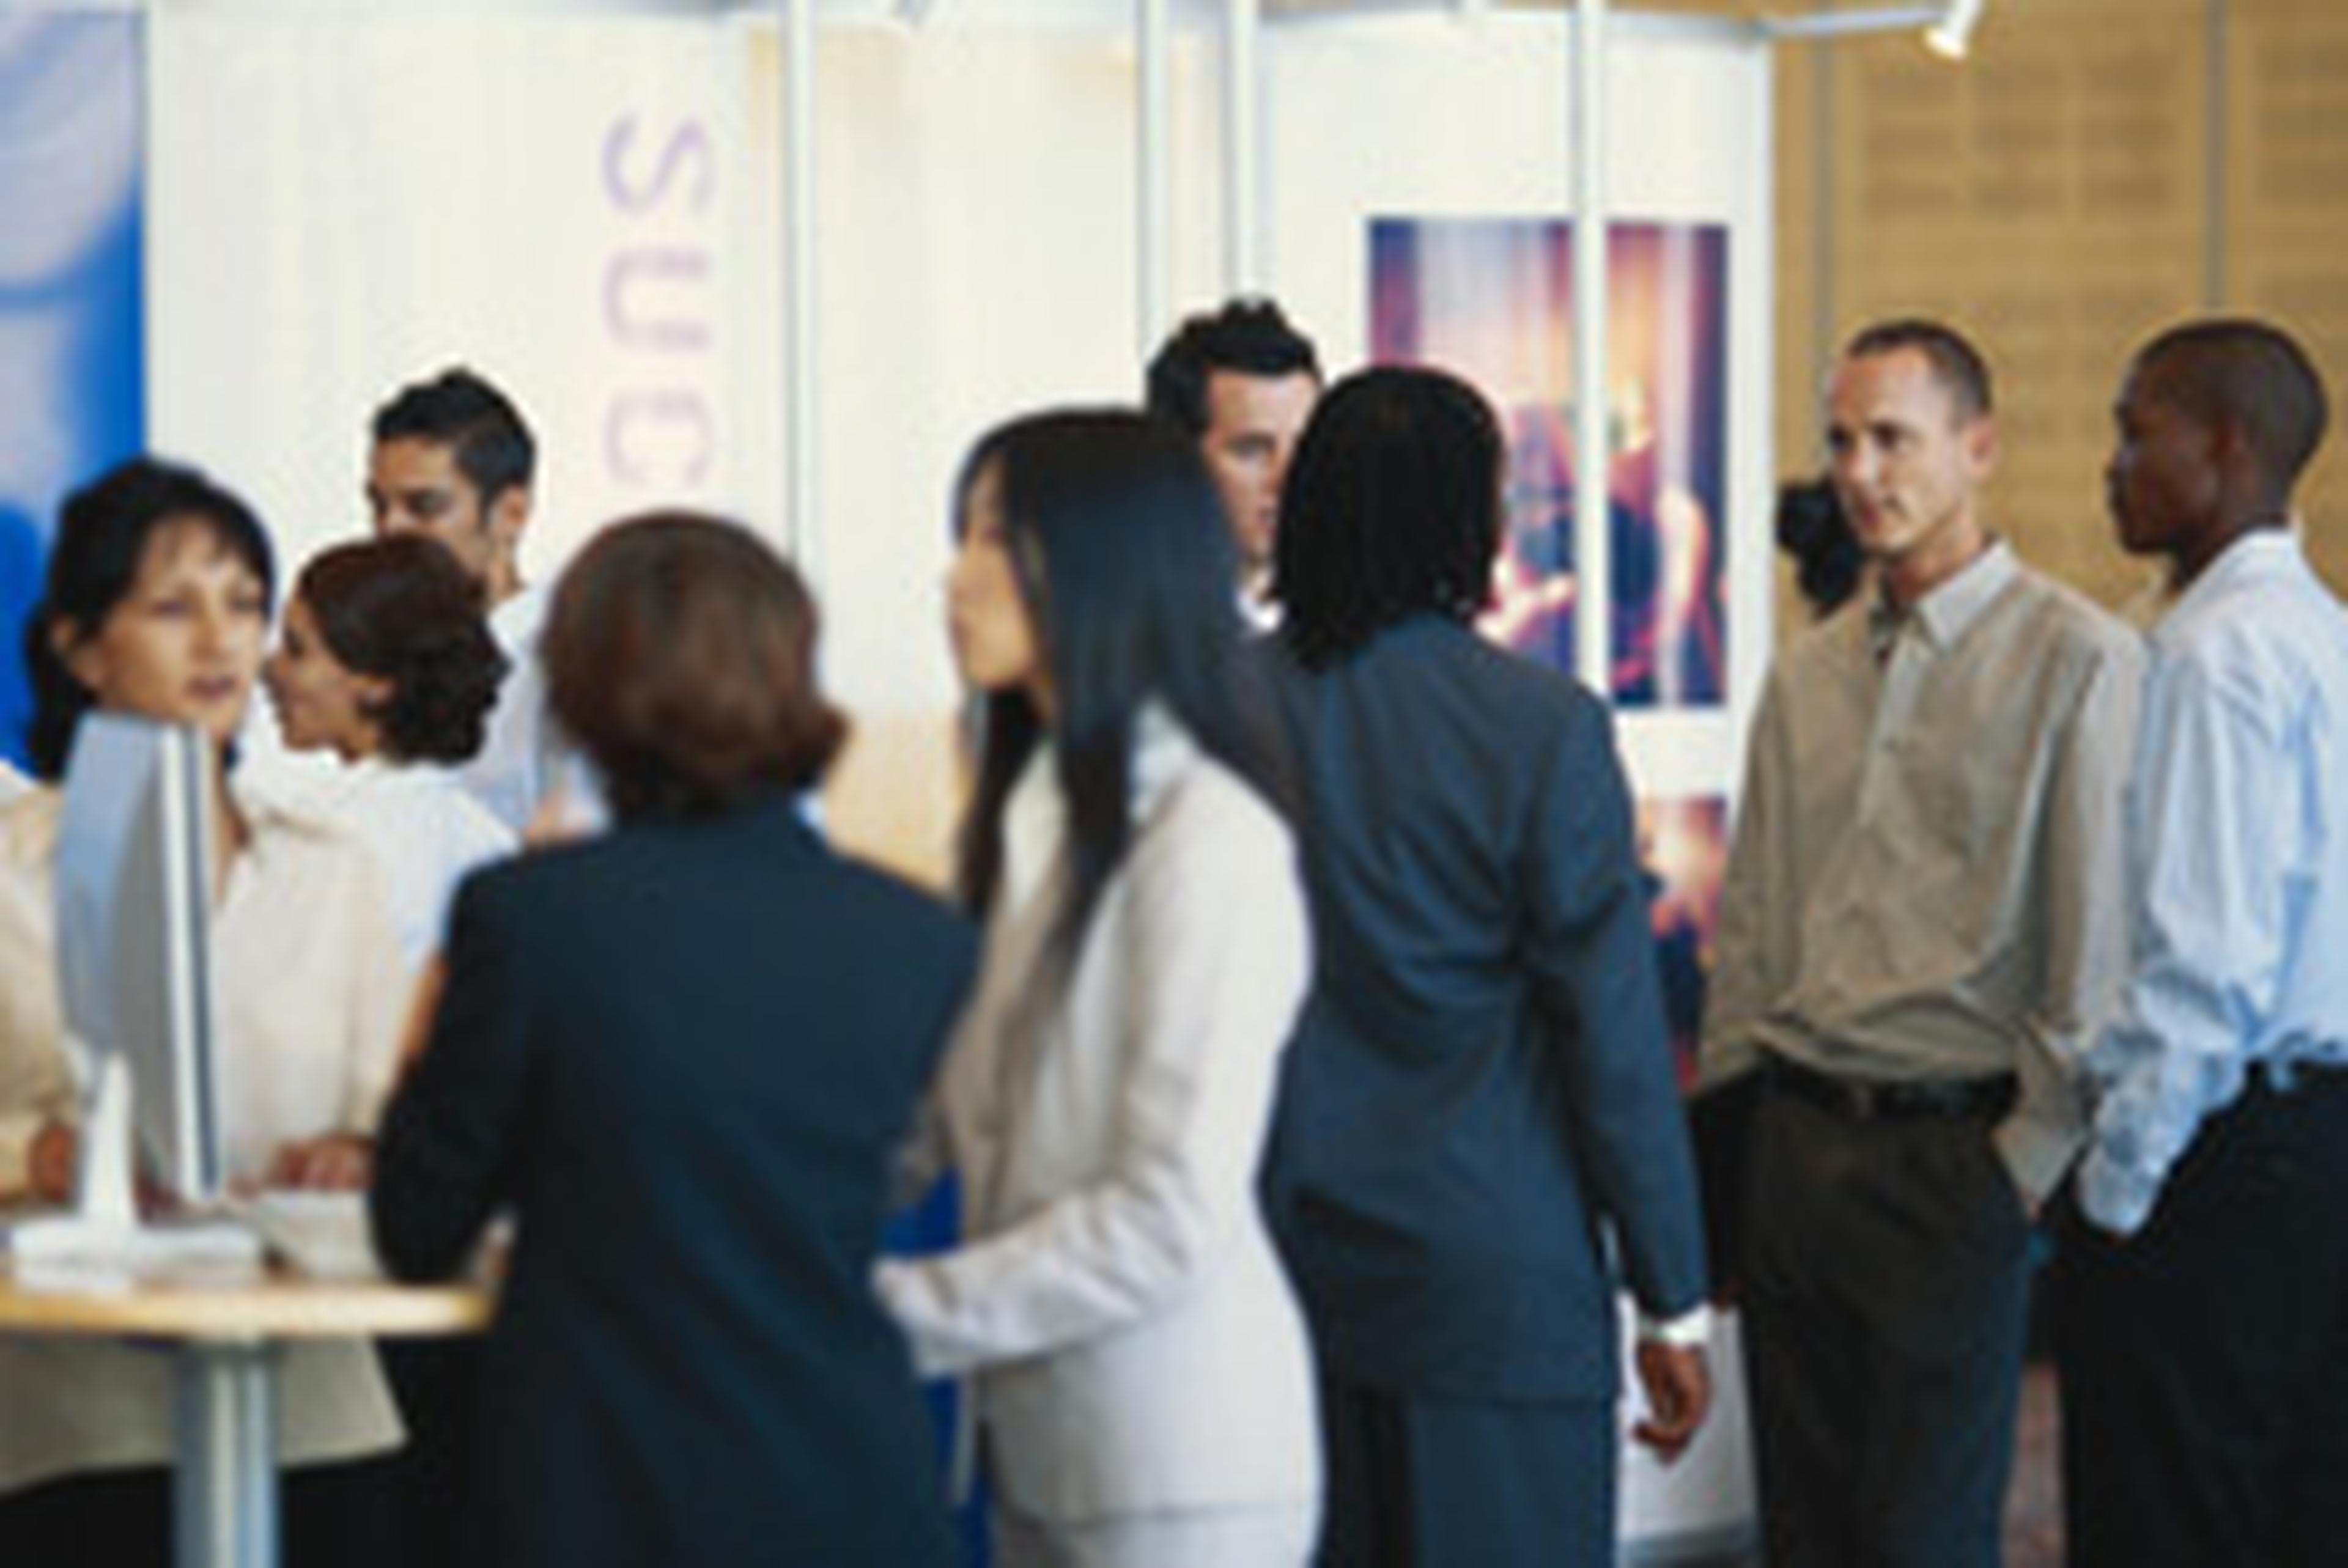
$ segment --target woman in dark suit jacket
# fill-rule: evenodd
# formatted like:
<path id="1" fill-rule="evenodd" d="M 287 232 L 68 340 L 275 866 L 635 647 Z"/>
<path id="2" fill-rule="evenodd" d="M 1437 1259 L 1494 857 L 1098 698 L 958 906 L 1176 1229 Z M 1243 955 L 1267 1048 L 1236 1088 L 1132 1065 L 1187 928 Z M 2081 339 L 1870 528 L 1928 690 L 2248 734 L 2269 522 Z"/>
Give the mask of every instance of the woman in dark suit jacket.
<path id="1" fill-rule="evenodd" d="M 1432 370 L 1377 368 L 1339 382 L 1315 409 L 1283 487 L 1274 588 L 1284 615 L 1270 665 L 1299 781 L 1316 953 L 1315 987 L 1290 1050 L 1266 1179 L 1268 1208 L 1315 1333 L 1330 1485 L 1322 1562 L 1334 1568 L 1422 1563 L 1538 1568 L 1613 1561 L 1618 1337 L 1613 1262 L 1653 1326 L 1636 1358 L 1650 1411 L 1641 1435 L 1667 1458 L 1691 1440 L 1707 1407 L 1702 1255 L 1693 1168 L 1671 1069 L 1627 790 L 1603 703 L 1570 680 L 1486 644 L 1468 624 L 1486 600 L 1500 525 L 1501 436 L 1488 405 L 1463 382 Z"/>
<path id="2" fill-rule="evenodd" d="M 975 954 L 964 923 L 922 895 L 830 853 L 801 819 L 793 796 L 819 777 L 844 728 L 813 687 L 814 610 L 791 569 L 740 528 L 674 514 L 618 524 L 588 548 L 559 586 L 542 650 L 553 713 L 597 765 L 619 825 L 612 834 L 485 871 L 461 888 L 450 924 L 448 988 L 427 1046 L 385 1122 L 373 1207 L 376 1245 L 392 1273 L 418 1279 L 458 1270 L 494 1211 L 509 1206 L 518 1225 L 500 1312 L 488 1348 L 474 1473 L 481 1561 L 499 1564 L 947 1564 L 953 1550 L 928 1424 L 902 1341 L 870 1292 L 891 1162 L 966 989 Z"/>

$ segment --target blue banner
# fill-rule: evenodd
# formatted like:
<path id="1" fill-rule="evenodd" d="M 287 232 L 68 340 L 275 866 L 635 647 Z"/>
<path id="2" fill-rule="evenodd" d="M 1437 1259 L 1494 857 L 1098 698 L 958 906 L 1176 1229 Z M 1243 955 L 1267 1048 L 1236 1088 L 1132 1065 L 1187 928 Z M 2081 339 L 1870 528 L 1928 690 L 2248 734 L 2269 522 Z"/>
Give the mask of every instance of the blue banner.
<path id="1" fill-rule="evenodd" d="M 140 446 L 144 440 L 144 337 L 142 272 L 142 26 L 135 15 L 86 15 L 0 19 L 0 211 L 8 215 L 0 227 L 0 754 L 21 764 L 29 702 L 21 652 L 24 620 L 38 597 L 46 543 L 63 495 Z"/>

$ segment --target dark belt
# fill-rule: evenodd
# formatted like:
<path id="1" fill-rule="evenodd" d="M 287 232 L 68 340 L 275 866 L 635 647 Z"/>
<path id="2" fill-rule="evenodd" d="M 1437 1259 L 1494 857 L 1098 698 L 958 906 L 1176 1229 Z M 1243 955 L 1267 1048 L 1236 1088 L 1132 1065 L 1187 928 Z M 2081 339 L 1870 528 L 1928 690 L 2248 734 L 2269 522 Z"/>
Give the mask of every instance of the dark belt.
<path id="1" fill-rule="evenodd" d="M 1847 1078 L 1822 1072 L 1782 1056 L 1771 1056 L 1767 1075 L 1775 1087 L 1853 1121 L 1869 1121 L 1937 1118 L 1977 1118 L 1993 1121 L 2012 1108 L 2017 1091 L 2017 1081 L 2013 1074 L 1959 1080 L 1877 1081 Z"/>

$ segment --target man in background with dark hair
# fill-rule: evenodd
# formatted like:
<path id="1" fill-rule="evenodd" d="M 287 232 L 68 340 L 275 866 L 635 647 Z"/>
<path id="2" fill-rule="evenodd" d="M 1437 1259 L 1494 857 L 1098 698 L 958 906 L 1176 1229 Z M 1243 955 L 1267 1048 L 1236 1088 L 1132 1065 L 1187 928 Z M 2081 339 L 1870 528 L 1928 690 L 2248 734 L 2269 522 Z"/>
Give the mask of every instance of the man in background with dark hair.
<path id="1" fill-rule="evenodd" d="M 534 653 L 547 603 L 544 590 L 523 586 L 518 549 L 530 517 L 536 450 L 532 436 L 513 403 L 485 379 L 461 365 L 403 388 L 374 415 L 366 498 L 376 534 L 418 533 L 446 546 L 480 586 L 493 632 L 510 666 L 479 755 L 462 770 L 465 785 L 517 834 L 526 830 L 554 782 L 546 726 L 543 682 Z"/>
<path id="2" fill-rule="evenodd" d="M 1267 595 L 1282 484 L 1299 437 L 1322 388 L 1321 372 L 1313 344 L 1290 323 L 1274 302 L 1235 298 L 1217 311 L 1189 316 L 1151 361 L 1147 374 L 1147 406 L 1192 435 L 1221 496 L 1241 562 L 1243 606 L 1260 621 L 1270 620 Z"/>
<path id="3" fill-rule="evenodd" d="M 1943 324 L 1901 320 L 1867 328 L 1848 343 L 1831 376 L 1827 413 L 1833 486 L 1874 574 L 1854 601 L 1793 641 L 1776 660 L 1753 728 L 1719 926 L 1702 1063 L 1707 1093 L 1751 1093 L 1751 1127 L 1740 1173 L 1742 1296 L 1766 1557 L 1801 1568 L 1996 1568 L 2025 1333 L 2033 1218 L 2084 1136 L 2068 1071 L 2107 1008 L 2126 956 L 2118 910 L 2120 792 L 2132 739 L 2142 655 L 2136 638 L 2109 616 L 2024 566 L 1985 528 L 1979 500 L 1997 449 L 1989 375 L 1976 350 Z"/>
<path id="4" fill-rule="evenodd" d="M 2263 322 L 2217 319 L 2171 329 L 2137 354 L 2118 396 L 2106 497 L 2125 548 L 2168 560 L 2175 601 L 2150 634 L 2153 657 L 2126 820 L 2132 961 L 2118 1012 L 2088 1060 L 2097 1110 L 2058 1250 L 2055 1297 L 2069 1560 L 2086 1568 L 2235 1563 L 2282 1568 L 2348 1563 L 2337 1491 L 2348 1467 L 2348 614 L 2311 569 L 2291 520 L 2293 487 L 2323 436 L 2329 414 L 2321 378 L 2299 344 Z"/>

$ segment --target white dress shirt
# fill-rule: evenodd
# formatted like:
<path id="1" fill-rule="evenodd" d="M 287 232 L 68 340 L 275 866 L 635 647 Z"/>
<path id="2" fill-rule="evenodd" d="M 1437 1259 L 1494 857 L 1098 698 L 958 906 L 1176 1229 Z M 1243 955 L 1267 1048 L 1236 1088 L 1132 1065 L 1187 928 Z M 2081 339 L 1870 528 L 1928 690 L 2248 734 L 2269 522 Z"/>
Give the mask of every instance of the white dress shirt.
<path id="1" fill-rule="evenodd" d="M 30 786 L 29 782 L 5 761 L 0 761 L 0 804 L 4 804 L 25 793 Z"/>
<path id="2" fill-rule="evenodd" d="M 391 1083 L 407 993 L 371 861 L 335 830 L 242 801 L 252 837 L 232 863 L 211 930 L 221 1038 L 221 1102 L 229 1168 L 233 1179 L 258 1179 L 283 1143 L 327 1133 L 372 1132 Z M 25 1201 L 30 1142 L 46 1120 L 78 1121 L 77 1048 L 63 1032 L 55 961 L 52 869 L 62 797 L 43 787 L 0 809 L 0 1205 Z M 0 1337 L 0 1492 L 84 1471 L 168 1462 L 173 1448 L 169 1358 L 103 1340 Z M 300 1346 L 285 1352 L 281 1393 L 281 1455 L 294 1462 L 356 1457 L 395 1447 L 401 1430 L 370 1345 L 354 1341 Z"/>
<path id="3" fill-rule="evenodd" d="M 348 765 L 304 803 L 347 832 L 369 852 L 376 863 L 403 959 L 412 975 L 443 945 L 448 909 L 458 884 L 476 867 L 515 853 L 518 836 L 464 787 L 456 770 L 429 764 L 394 764 L 376 757 Z"/>
<path id="4" fill-rule="evenodd" d="M 2083 1208 L 2100 1225 L 2124 1235 L 2141 1226 L 2202 1122 L 2237 1098 L 2254 1062 L 2288 1078 L 2290 1063 L 2348 1064 L 2348 611 L 2313 574 L 2293 533 L 2279 528 L 2246 534 L 2201 573 L 2152 632 L 2153 661 L 2126 812 L 2132 955 L 2121 1009 L 2088 1061 L 2100 1094 L 2079 1189 Z"/>
<path id="5" fill-rule="evenodd" d="M 881 1293 L 931 1370 L 978 1369 L 973 1394 L 1000 1495 L 1031 1519 L 1066 1524 L 1154 1511 L 1290 1505 L 1317 1498 L 1320 1474 L 1310 1357 L 1303 1319 L 1259 1212 L 1254 1184 L 1283 1047 L 1307 989 L 1311 957 L 1305 906 L 1289 833 L 1269 805 L 1160 715 L 1139 726 L 1132 844 L 1097 905 L 1065 987 L 1051 978 L 1047 948 L 1063 895 L 1067 823 L 1048 747 L 1034 758 L 1006 804 L 1004 867 L 980 981 L 932 1096 L 929 1158 L 953 1163 L 963 1178 L 965 1242 L 941 1256 L 881 1265 Z"/>
<path id="6" fill-rule="evenodd" d="M 523 589 L 495 608 L 489 616 L 490 631 L 510 664 L 490 713 L 479 753 L 460 770 L 463 784 L 506 826 L 518 835 L 527 828 L 555 780 L 555 752 L 539 646 L 551 595 L 543 586 Z"/>

